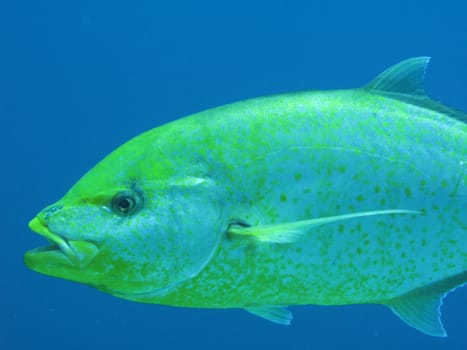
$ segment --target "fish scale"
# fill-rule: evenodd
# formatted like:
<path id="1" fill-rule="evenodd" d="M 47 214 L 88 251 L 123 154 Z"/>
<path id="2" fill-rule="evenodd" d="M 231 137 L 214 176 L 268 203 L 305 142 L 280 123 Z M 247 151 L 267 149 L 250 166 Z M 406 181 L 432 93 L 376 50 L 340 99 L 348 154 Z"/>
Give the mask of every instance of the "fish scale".
<path id="1" fill-rule="evenodd" d="M 62 245 L 35 249 L 25 254 L 25 262 L 31 269 L 49 275 L 87 284 L 118 297 L 140 302 L 188 307 L 221 308 L 243 308 L 253 314 L 280 324 L 289 324 L 292 318 L 288 305 L 336 305 L 374 303 L 386 305 L 407 324 L 429 335 L 446 336 L 439 314 L 442 300 L 447 293 L 467 282 L 467 230 L 465 209 L 467 205 L 467 116 L 426 97 L 423 83 L 428 58 L 420 57 L 404 61 L 388 69 L 363 88 L 327 91 L 309 91 L 257 98 L 210 109 L 156 128 L 134 138 L 113 152 L 91 170 L 58 202 L 42 211 L 29 223 L 32 230 Z"/>

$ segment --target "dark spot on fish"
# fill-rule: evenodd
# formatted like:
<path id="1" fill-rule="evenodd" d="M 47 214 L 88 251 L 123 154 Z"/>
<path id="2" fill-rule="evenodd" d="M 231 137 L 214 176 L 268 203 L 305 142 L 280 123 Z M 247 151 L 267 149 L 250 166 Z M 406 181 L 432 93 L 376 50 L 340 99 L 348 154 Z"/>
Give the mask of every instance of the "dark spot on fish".
<path id="1" fill-rule="evenodd" d="M 404 192 L 407 198 L 408 196 L 408 198 L 412 197 L 412 193 L 410 189 L 411 188 L 405 188 Z"/>
<path id="2" fill-rule="evenodd" d="M 339 173 L 344 174 L 346 172 L 347 168 L 345 165 L 339 165 L 341 166 L 337 166 L 337 171 L 338 169 Z"/>
<path id="3" fill-rule="evenodd" d="M 357 201 L 361 202 L 365 200 L 365 197 L 361 194 L 359 194 L 356 198 Z"/>

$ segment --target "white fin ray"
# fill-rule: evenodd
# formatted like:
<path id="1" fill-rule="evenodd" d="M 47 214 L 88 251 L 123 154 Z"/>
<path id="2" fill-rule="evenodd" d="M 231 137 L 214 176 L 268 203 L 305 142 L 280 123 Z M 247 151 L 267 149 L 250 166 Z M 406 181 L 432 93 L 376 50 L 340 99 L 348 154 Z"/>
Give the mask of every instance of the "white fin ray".
<path id="1" fill-rule="evenodd" d="M 239 226 L 233 226 L 229 227 L 227 234 L 232 238 L 256 240 L 262 242 L 276 243 L 283 244 L 296 242 L 313 228 L 327 224 L 339 222 L 357 218 L 380 215 L 407 214 L 422 214 L 418 211 L 399 209 L 390 209 L 388 210 L 366 211 L 340 215 L 336 216 L 332 216 L 279 224 L 247 227 Z"/>

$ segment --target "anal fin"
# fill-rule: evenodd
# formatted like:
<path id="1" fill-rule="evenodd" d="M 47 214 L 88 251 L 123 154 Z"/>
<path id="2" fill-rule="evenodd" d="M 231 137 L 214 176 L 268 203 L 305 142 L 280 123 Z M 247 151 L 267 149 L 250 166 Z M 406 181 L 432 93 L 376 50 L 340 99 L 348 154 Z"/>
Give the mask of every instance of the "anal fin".
<path id="1" fill-rule="evenodd" d="M 405 323 L 426 334 L 439 337 L 446 337 L 447 335 L 441 320 L 441 307 L 445 296 L 451 291 L 467 283 L 467 271 L 445 279 L 417 289 L 384 303 L 389 306 L 395 314 L 401 318 Z"/>
<path id="2" fill-rule="evenodd" d="M 267 305 L 260 306 L 254 306 L 245 308 L 245 310 L 256 316 L 258 316 L 278 324 L 285 325 L 289 325 L 293 318 L 292 314 L 290 310 L 283 306 Z"/>

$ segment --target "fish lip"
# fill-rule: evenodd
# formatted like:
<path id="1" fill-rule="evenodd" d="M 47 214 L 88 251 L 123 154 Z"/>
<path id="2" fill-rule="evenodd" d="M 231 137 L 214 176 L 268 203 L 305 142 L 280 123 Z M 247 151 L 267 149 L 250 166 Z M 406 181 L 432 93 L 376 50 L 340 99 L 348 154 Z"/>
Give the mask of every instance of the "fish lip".
<path id="1" fill-rule="evenodd" d="M 51 246 L 35 248 L 35 252 L 54 250 L 59 251 L 74 265 L 79 264 L 80 258 L 77 253 L 70 244 L 68 240 L 64 237 L 51 231 L 48 227 L 46 223 L 39 217 L 35 217 L 30 221 L 28 227 L 33 231 L 47 239 L 50 243 L 54 244 Z"/>

